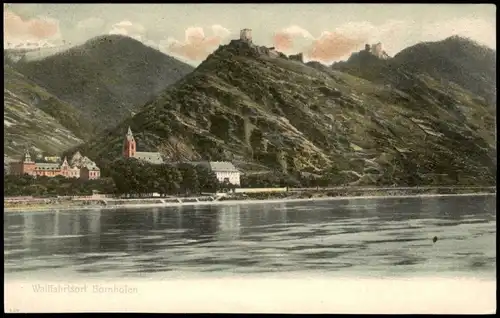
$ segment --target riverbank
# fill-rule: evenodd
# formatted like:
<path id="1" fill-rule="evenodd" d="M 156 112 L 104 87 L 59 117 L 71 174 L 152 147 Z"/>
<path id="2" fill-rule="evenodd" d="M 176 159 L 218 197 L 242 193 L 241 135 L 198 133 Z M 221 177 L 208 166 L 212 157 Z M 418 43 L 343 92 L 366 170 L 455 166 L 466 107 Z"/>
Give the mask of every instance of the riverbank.
<path id="1" fill-rule="evenodd" d="M 130 209 L 139 208 L 192 206 L 195 205 L 224 205 L 247 204 L 267 204 L 289 202 L 301 202 L 322 201 L 345 200 L 368 199 L 410 198 L 417 197 L 438 197 L 461 196 L 496 196 L 496 188 L 489 191 L 477 192 L 464 189 L 460 189 L 459 193 L 437 193 L 436 189 L 428 190 L 417 189 L 412 192 L 407 190 L 401 191 L 394 190 L 390 191 L 373 191 L 362 193 L 358 193 L 346 190 L 334 193 L 329 192 L 303 193 L 299 194 L 295 193 L 255 194 L 232 195 L 227 197 L 223 197 L 217 200 L 213 197 L 204 197 L 203 202 L 193 198 L 157 199 L 104 199 L 93 201 L 69 201 L 59 204 L 56 202 L 49 204 L 22 204 L 6 206 L 4 201 L 4 212 L 38 212 L 58 210 L 84 210 L 107 209 L 116 209 L 123 208 Z"/>

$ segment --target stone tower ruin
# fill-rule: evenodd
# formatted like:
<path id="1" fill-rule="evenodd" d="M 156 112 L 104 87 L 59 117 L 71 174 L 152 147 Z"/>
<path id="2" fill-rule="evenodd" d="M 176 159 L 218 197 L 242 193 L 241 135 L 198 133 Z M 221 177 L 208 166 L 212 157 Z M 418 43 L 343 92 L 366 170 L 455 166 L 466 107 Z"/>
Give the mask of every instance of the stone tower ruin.
<path id="1" fill-rule="evenodd" d="M 246 42 L 251 43 L 252 41 L 252 30 L 250 29 L 242 29 L 240 32 L 240 40 Z"/>

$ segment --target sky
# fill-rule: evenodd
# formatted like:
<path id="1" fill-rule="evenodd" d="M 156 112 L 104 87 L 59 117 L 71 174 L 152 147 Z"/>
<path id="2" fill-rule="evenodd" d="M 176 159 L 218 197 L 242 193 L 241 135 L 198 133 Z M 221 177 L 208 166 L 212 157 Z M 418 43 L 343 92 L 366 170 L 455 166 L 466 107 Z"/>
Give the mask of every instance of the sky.
<path id="1" fill-rule="evenodd" d="M 305 60 L 315 60 L 326 64 L 345 59 L 353 52 L 363 49 L 366 44 L 382 43 L 385 51 L 392 56 L 407 47 L 423 41 L 438 41 L 453 35 L 465 36 L 496 50 L 496 7 L 492 4 L 39 4 L 4 4 L 4 45 L 29 41 L 71 45 L 80 44 L 95 36 L 106 34 L 118 34 L 127 35 L 176 58 L 195 66 L 199 64 L 219 46 L 239 37 L 239 31 L 244 28 L 252 29 L 253 43 L 273 47 L 286 54 L 304 53 Z"/>

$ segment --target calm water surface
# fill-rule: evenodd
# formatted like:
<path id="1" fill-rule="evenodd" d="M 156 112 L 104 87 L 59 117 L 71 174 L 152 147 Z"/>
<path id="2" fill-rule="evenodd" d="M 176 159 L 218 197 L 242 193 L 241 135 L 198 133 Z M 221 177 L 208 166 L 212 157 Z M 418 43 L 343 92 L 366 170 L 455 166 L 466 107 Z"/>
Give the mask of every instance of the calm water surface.
<path id="1" fill-rule="evenodd" d="M 253 273 L 258 272 L 309 272 L 314 271 L 344 274 L 395 275 L 442 275 L 453 274 L 496 277 L 496 196 L 488 196 L 369 199 L 352 199 L 331 201 L 236 205 L 200 206 L 119 210 L 4 213 L 4 257 L 5 277 L 22 277 L 41 278 L 52 275 L 126 277 L 158 275 L 183 272 Z M 440 238 L 435 244 L 431 241 L 434 236 Z"/>

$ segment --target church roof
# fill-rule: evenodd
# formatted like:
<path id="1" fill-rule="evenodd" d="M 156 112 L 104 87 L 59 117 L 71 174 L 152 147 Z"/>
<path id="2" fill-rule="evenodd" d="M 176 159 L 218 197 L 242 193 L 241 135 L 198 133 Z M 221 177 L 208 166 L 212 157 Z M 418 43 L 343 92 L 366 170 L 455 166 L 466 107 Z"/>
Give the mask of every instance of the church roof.
<path id="1" fill-rule="evenodd" d="M 60 164 L 56 163 L 35 163 L 35 169 L 48 170 L 59 170 L 60 168 Z"/>
<path id="2" fill-rule="evenodd" d="M 134 158 L 148 162 L 154 164 L 160 164 L 164 163 L 164 162 L 160 153 L 158 152 L 136 152 L 134 156 Z"/>
<path id="3" fill-rule="evenodd" d="M 81 158 L 82 156 L 80 152 L 78 151 L 72 156 L 72 160 L 73 159 Z"/>
<path id="4" fill-rule="evenodd" d="M 239 171 L 231 162 L 219 161 L 201 161 L 197 162 L 184 162 L 186 163 L 197 166 L 203 166 L 214 172 L 239 172 Z"/>
<path id="5" fill-rule="evenodd" d="M 97 166 L 94 162 L 94 164 L 88 164 L 84 166 L 87 169 L 93 171 L 98 171 L 101 169 L 98 167 Z"/>

